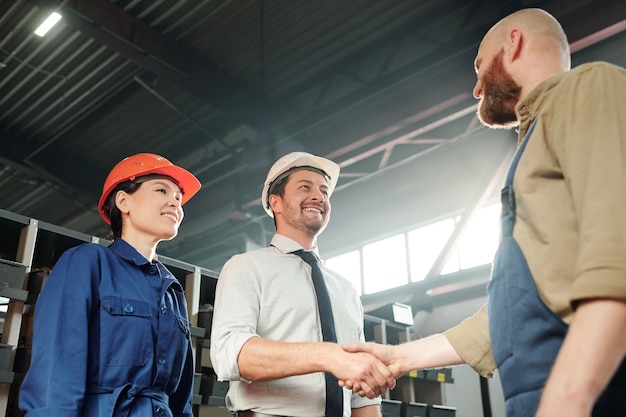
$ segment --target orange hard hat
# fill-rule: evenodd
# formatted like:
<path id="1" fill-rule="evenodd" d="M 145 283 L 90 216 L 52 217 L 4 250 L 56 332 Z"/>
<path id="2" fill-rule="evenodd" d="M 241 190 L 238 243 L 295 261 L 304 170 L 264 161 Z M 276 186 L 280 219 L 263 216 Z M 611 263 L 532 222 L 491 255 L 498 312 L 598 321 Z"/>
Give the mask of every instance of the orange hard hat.
<path id="1" fill-rule="evenodd" d="M 148 153 L 140 153 L 128 157 L 119 162 L 110 172 L 105 180 L 98 206 L 98 210 L 101 217 L 107 224 L 111 223 L 108 215 L 107 200 L 111 192 L 120 184 L 127 181 L 132 181 L 139 177 L 147 175 L 155 174 L 167 176 L 177 183 L 182 191 L 182 199 L 181 204 L 185 204 L 188 200 L 200 190 L 201 184 L 197 178 L 191 173 L 183 168 L 175 165 L 165 158 L 156 154 Z"/>

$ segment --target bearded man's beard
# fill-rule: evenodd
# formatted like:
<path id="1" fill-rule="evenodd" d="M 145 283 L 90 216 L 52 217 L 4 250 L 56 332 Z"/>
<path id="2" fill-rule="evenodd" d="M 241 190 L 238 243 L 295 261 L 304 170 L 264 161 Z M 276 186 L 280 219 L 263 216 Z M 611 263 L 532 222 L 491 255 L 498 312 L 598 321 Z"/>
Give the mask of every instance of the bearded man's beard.
<path id="1" fill-rule="evenodd" d="M 286 224 L 295 229 L 306 233 L 310 236 L 316 236 L 325 230 L 328 223 L 328 217 L 330 213 L 330 209 L 328 209 L 322 219 L 318 220 L 312 219 L 308 219 L 302 215 L 302 210 L 301 206 L 293 206 L 286 204 L 284 208 L 283 217 Z"/>
<path id="2" fill-rule="evenodd" d="M 485 125 L 492 128 L 503 128 L 507 129 L 515 127 L 519 124 L 516 112 L 516 106 L 519 101 L 521 93 L 521 87 L 517 85 L 510 75 L 505 69 L 503 63 L 504 50 L 501 50 L 499 54 L 495 57 L 490 66 L 486 71 L 481 81 L 483 89 L 477 112 L 480 121 Z"/>

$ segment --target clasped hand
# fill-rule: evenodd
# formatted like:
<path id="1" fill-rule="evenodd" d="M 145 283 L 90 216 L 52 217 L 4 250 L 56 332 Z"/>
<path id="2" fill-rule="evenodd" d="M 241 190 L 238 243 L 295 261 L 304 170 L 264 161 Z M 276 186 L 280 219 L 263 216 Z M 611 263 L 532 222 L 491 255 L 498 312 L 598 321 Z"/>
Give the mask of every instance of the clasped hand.
<path id="1" fill-rule="evenodd" d="M 371 352 L 366 351 L 363 344 L 344 345 L 340 354 L 338 369 L 333 374 L 337 377 L 340 386 L 347 388 L 363 397 L 367 397 L 371 399 L 385 394 L 387 390 L 395 388 L 396 380 L 394 374 L 385 363 Z"/>
<path id="2" fill-rule="evenodd" d="M 392 352 L 387 346 L 374 343 L 356 343 L 342 346 L 344 351 L 348 353 L 352 357 L 359 357 L 364 358 L 371 367 L 368 374 L 366 371 L 361 377 L 351 377 L 343 378 L 336 375 L 339 380 L 339 385 L 358 393 L 362 397 L 374 398 L 385 393 L 389 389 L 395 388 L 395 375 L 392 357 Z"/>

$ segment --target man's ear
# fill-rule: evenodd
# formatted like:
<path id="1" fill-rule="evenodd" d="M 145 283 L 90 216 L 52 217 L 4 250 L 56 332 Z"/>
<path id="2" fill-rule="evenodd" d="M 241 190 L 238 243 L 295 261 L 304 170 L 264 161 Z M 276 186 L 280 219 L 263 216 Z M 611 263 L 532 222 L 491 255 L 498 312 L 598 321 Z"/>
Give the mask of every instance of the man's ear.
<path id="1" fill-rule="evenodd" d="M 114 201 L 117 207 L 121 212 L 121 213 L 126 214 L 130 211 L 129 200 L 129 196 L 127 192 L 121 190 L 116 193 Z"/>
<path id="2" fill-rule="evenodd" d="M 275 194 L 271 194 L 268 198 L 268 200 L 270 207 L 275 214 L 277 213 L 281 213 L 282 211 L 282 199 L 279 195 Z"/>
<path id="3" fill-rule="evenodd" d="M 506 54 L 508 62 L 511 63 L 518 59 L 522 52 L 523 43 L 525 39 L 520 29 L 514 29 L 510 31 L 506 40 Z"/>

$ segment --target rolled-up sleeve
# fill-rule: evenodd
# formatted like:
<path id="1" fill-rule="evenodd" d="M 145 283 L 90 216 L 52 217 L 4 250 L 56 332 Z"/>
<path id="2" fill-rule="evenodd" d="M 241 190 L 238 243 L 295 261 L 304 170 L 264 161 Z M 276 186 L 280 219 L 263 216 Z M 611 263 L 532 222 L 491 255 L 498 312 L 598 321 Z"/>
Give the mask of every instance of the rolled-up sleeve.
<path id="1" fill-rule="evenodd" d="M 466 319 L 456 326 L 444 332 L 445 336 L 459 355 L 460 355 L 465 362 L 481 375 L 485 377 L 492 377 L 496 367 L 495 360 L 492 353 L 488 327 L 488 309 L 486 303 L 481 309 L 472 316 Z"/>
<path id="2" fill-rule="evenodd" d="M 559 135 L 552 135 L 548 137 L 559 165 L 562 169 L 573 203 L 579 235 L 578 251 L 574 266 L 574 281 L 569 294 L 573 308 L 579 300 L 593 298 L 614 298 L 626 300 L 626 201 L 626 125 L 624 118 L 626 111 L 626 70 L 607 64 L 599 63 L 589 67 L 566 88 L 562 88 L 562 106 L 550 121 Z M 577 115 L 571 118 L 558 117 L 562 114 Z"/>
<path id="3" fill-rule="evenodd" d="M 222 269 L 217 283 L 211 334 L 210 354 L 213 367 L 219 380 L 247 381 L 240 376 L 237 360 L 243 345 L 251 338 L 257 336 L 257 322 L 260 308 L 259 293 L 260 289 L 258 272 L 252 263 L 240 255 L 236 255 L 227 262 Z"/>

